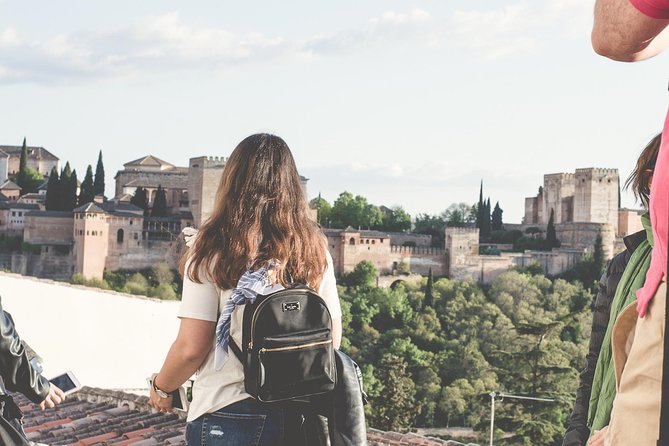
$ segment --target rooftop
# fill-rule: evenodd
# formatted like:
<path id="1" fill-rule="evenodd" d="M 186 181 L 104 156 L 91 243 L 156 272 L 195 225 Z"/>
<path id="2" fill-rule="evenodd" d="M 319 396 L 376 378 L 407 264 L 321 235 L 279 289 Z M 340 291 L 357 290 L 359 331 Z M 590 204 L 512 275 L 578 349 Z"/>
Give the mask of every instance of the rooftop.
<path id="1" fill-rule="evenodd" d="M 27 146 L 29 157 L 48 160 L 58 161 L 60 159 L 54 155 L 43 147 Z M 0 151 L 4 152 L 8 155 L 13 156 L 20 157 L 22 149 L 22 146 L 18 146 L 0 145 Z"/>
<path id="2" fill-rule="evenodd" d="M 77 445 L 116 446 L 185 445 L 184 437 L 186 425 L 184 413 L 172 413 L 166 414 L 154 411 L 149 405 L 147 397 L 123 392 L 89 387 L 85 387 L 67 398 L 64 403 L 52 409 L 41 411 L 37 405 L 31 403 L 23 395 L 14 395 L 15 400 L 24 413 L 24 426 L 28 439 L 35 442 L 56 445 L 70 444 Z M 368 429 L 368 438 L 369 446 L 466 446 L 462 443 L 422 436 L 412 433 L 385 432 L 374 429 Z"/>

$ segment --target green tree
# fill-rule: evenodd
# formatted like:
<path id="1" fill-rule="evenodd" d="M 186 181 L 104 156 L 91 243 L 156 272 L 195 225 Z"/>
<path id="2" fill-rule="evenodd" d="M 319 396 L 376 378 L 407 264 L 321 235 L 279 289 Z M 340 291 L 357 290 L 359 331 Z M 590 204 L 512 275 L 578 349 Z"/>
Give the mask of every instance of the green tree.
<path id="1" fill-rule="evenodd" d="M 317 209 L 317 221 L 321 226 L 326 227 L 330 227 L 330 220 L 331 216 L 332 206 L 328 201 L 322 198 L 319 193 L 319 196 L 310 201 L 309 205 L 311 209 Z"/>
<path id="2" fill-rule="evenodd" d="M 354 197 L 350 192 L 342 192 L 334 204 L 331 211 L 331 223 L 332 227 L 345 228 L 349 226 L 356 228 L 378 228 L 382 223 L 383 214 L 377 206 L 368 203 L 366 198 L 359 195 Z"/>
<path id="3" fill-rule="evenodd" d="M 434 279 L 433 278 L 433 272 L 430 266 L 429 270 L 427 282 L 425 290 L 425 295 L 424 302 L 425 306 L 431 307 L 434 305 L 433 286 Z"/>
<path id="4" fill-rule="evenodd" d="M 167 216 L 167 206 L 166 193 L 164 189 L 159 185 L 154 199 L 153 204 L 151 211 L 151 217 L 163 217 Z"/>
<path id="5" fill-rule="evenodd" d="M 503 211 L 500 207 L 498 202 L 497 202 L 494 209 L 492 213 L 491 222 L 492 230 L 494 231 L 503 229 L 503 224 L 502 217 Z"/>
<path id="6" fill-rule="evenodd" d="M 94 195 L 104 195 L 105 189 L 105 174 L 101 151 L 100 149 L 97 162 L 94 181 L 93 188 Z"/>
<path id="7" fill-rule="evenodd" d="M 442 216 L 423 214 L 418 214 L 416 217 L 414 231 L 416 233 L 430 235 L 432 238 L 432 246 L 437 247 L 444 247 L 444 242 L 446 223 Z"/>
<path id="8" fill-rule="evenodd" d="M 491 235 L 492 230 L 491 221 L 490 198 L 488 198 L 484 203 L 482 213 L 481 227 L 480 238 L 487 240 Z"/>
<path id="9" fill-rule="evenodd" d="M 62 206 L 60 210 L 71 211 L 76 207 L 77 201 L 77 191 L 78 183 L 75 169 L 73 172 L 68 161 L 65 166 L 61 172 L 60 177 L 60 188 L 61 197 L 60 201 Z"/>
<path id="10" fill-rule="evenodd" d="M 409 231 L 411 228 L 411 217 L 401 206 L 396 206 L 383 213 L 382 223 L 379 229 L 392 232 L 398 232 Z"/>
<path id="11" fill-rule="evenodd" d="M 81 205 L 94 201 L 95 193 L 94 191 L 93 174 L 91 165 L 88 165 L 87 169 L 86 174 L 80 188 L 80 193 L 78 199 L 78 204 Z"/>
<path id="12" fill-rule="evenodd" d="M 372 425 L 382 430 L 401 431 L 410 428 L 419 411 L 415 399 L 416 390 L 415 385 L 407 371 L 407 364 L 402 358 L 391 354 L 386 354 L 381 359 L 376 376 L 383 388 L 382 392 L 370 402 L 373 408 Z"/>
<path id="13" fill-rule="evenodd" d="M 63 206 L 62 199 L 61 185 L 59 176 L 56 167 L 53 167 L 50 174 L 49 179 L 47 186 L 45 205 L 46 210 L 62 210 Z"/>
<path id="14" fill-rule="evenodd" d="M 148 199 L 146 190 L 140 186 L 136 188 L 136 189 L 130 201 L 130 203 L 142 209 L 146 212 L 148 208 Z"/>
<path id="15" fill-rule="evenodd" d="M 601 273 L 604 268 L 604 255 L 602 237 L 600 232 L 596 238 L 594 246 L 593 254 L 594 268 L 597 274 Z"/>
<path id="16" fill-rule="evenodd" d="M 354 270 L 344 276 L 344 283 L 350 287 L 370 287 L 375 284 L 378 272 L 373 263 L 367 260 L 363 260 L 355 266 Z"/>
<path id="17" fill-rule="evenodd" d="M 476 227 L 483 231 L 484 211 L 485 204 L 483 196 L 483 182 L 481 179 L 479 197 L 478 201 L 476 205 Z"/>
<path id="18" fill-rule="evenodd" d="M 553 249 L 551 248 L 559 247 L 560 243 L 556 236 L 556 232 L 554 220 L 554 210 L 552 207 L 547 227 L 546 234 L 546 240 L 545 242 L 547 251 Z"/>
<path id="19" fill-rule="evenodd" d="M 151 275 L 158 285 L 164 284 L 169 285 L 173 284 L 175 279 L 175 275 L 173 271 L 166 262 L 158 262 L 151 267 Z"/>
<path id="20" fill-rule="evenodd" d="M 26 139 L 24 136 L 21 153 L 20 155 L 19 170 L 17 174 L 16 181 L 17 185 L 22 188 L 21 195 L 27 193 L 28 189 L 28 178 L 27 173 L 28 165 L 27 167 L 28 156 L 28 152 L 26 143 Z"/>
<path id="21" fill-rule="evenodd" d="M 465 203 L 461 202 L 462 203 L 453 203 L 446 209 L 442 215 L 443 218 L 446 222 L 446 227 L 463 227 L 467 226 L 472 223 L 475 223 L 471 219 L 471 206 Z"/>

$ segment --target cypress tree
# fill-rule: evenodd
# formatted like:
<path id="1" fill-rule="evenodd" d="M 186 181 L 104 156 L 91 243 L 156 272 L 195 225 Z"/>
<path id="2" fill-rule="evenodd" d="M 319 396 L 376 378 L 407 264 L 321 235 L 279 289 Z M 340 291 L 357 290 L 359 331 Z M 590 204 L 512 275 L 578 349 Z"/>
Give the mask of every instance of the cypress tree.
<path id="1" fill-rule="evenodd" d="M 604 267 L 604 261 L 603 242 L 602 237 L 600 232 L 596 238 L 594 248 L 593 256 L 594 268 L 595 276 L 598 276 L 602 271 Z"/>
<path id="2" fill-rule="evenodd" d="M 95 175 L 93 191 L 94 191 L 94 195 L 104 195 L 105 189 L 105 175 L 103 163 L 102 158 L 102 154 L 101 150 L 100 150 L 96 168 Z"/>
<path id="3" fill-rule="evenodd" d="M 555 247 L 559 247 L 561 242 L 557 239 L 554 221 L 554 209 L 551 207 L 551 211 L 546 232 L 546 237 L 545 244 L 548 251 Z"/>
<path id="4" fill-rule="evenodd" d="M 64 210 L 71 211 L 76 207 L 78 199 L 77 194 L 78 182 L 77 178 L 76 169 L 71 172 L 71 174 L 67 180 L 67 181 L 62 183 L 63 185 L 65 203 Z"/>
<path id="5" fill-rule="evenodd" d="M 78 205 L 82 205 L 94 201 L 95 196 L 92 166 L 88 165 L 85 177 L 81 185 L 80 193 L 78 199 Z"/>
<path id="6" fill-rule="evenodd" d="M 53 167 L 50 174 L 49 179 L 47 186 L 46 198 L 45 205 L 46 210 L 62 210 L 61 193 L 61 184 L 57 169 Z"/>
<path id="7" fill-rule="evenodd" d="M 486 238 L 490 237 L 491 233 L 491 221 L 490 202 L 489 198 L 483 202 L 482 210 L 481 214 L 482 218 L 481 222 L 480 235 L 481 238 Z"/>
<path id="8" fill-rule="evenodd" d="M 154 199 L 153 206 L 151 210 L 151 217 L 162 217 L 167 216 L 167 208 L 166 193 L 164 189 L 159 185 Z"/>
<path id="9" fill-rule="evenodd" d="M 141 187 L 137 187 L 131 199 L 130 203 L 142 209 L 146 212 L 148 208 L 148 201 L 146 191 L 143 187 L 139 186 Z"/>
<path id="10" fill-rule="evenodd" d="M 19 170 L 16 178 L 16 182 L 18 186 L 22 188 L 21 193 L 22 194 L 26 193 L 28 184 L 27 172 L 28 151 L 27 150 L 26 138 L 24 137 L 22 148 L 20 156 Z"/>
<path id="11" fill-rule="evenodd" d="M 503 212 L 499 205 L 499 202 L 497 202 L 495 207 L 492 213 L 491 222 L 493 232 L 494 231 L 498 230 L 502 230 L 503 226 L 502 216 Z"/>
<path id="12" fill-rule="evenodd" d="M 483 184 L 482 179 L 480 185 L 480 190 L 479 199 L 477 207 L 476 223 L 476 227 L 480 229 L 481 231 L 483 228 L 483 219 L 484 221 L 483 214 L 484 210 L 483 189 Z"/>
<path id="13" fill-rule="evenodd" d="M 433 307 L 434 303 L 433 290 L 433 275 L 432 268 L 429 268 L 428 279 L 427 281 L 424 301 L 424 307 Z"/>

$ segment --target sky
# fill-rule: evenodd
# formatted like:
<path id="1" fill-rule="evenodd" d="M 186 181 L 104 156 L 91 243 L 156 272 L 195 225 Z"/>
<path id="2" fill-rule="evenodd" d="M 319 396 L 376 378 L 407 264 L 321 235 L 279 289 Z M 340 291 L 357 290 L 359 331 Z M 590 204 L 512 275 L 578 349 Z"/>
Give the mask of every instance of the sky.
<path id="1" fill-rule="evenodd" d="M 294 153 L 300 172 L 308 178 L 310 199 L 320 194 L 332 203 L 343 190 L 363 196 L 376 205 L 401 206 L 412 214 L 437 214 L 456 202 L 476 203 L 482 180 L 485 196 L 502 206 L 505 222 L 519 223 L 524 213 L 524 198 L 535 195 L 545 173 L 570 172 L 583 167 L 618 168 L 623 182 L 646 142 L 661 129 L 669 98 L 667 91 L 669 53 L 639 64 L 620 64 L 594 54 L 589 39 L 594 1 L 580 0 L 424 0 L 340 0 L 334 3 L 315 0 L 233 2 L 224 0 L 177 1 L 167 0 L 58 0 L 0 1 L 0 145 L 20 145 L 25 136 L 29 145 L 43 146 L 77 169 L 80 178 L 102 149 L 108 194 L 113 196 L 113 176 L 126 162 L 151 154 L 176 165 L 187 166 L 189 158 L 202 155 L 227 156 L 244 137 L 256 132 L 271 132 L 283 137 Z M 623 194 L 622 206 L 637 207 L 630 193 Z"/>

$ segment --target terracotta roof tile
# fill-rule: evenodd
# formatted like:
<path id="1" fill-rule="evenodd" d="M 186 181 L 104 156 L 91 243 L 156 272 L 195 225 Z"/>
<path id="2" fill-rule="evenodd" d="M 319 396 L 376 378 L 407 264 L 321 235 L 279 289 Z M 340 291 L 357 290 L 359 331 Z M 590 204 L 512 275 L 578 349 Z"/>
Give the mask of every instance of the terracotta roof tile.
<path id="1" fill-rule="evenodd" d="M 107 446 L 148 446 L 185 445 L 185 414 L 167 414 L 156 412 L 149 406 L 147 397 L 115 391 L 85 387 L 55 408 L 41 411 L 38 406 L 31 403 L 22 395 L 14 395 L 15 400 L 24 413 L 24 426 L 29 440 L 50 445 Z M 412 433 L 385 432 L 369 428 L 368 433 L 369 446 L 466 446 L 461 443 L 422 436 Z"/>

